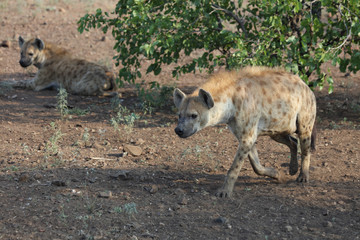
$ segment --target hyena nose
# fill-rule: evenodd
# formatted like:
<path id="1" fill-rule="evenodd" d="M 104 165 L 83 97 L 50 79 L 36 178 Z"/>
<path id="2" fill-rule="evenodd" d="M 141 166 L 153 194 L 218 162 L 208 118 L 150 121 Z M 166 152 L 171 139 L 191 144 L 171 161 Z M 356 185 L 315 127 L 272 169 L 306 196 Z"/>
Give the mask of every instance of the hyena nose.
<path id="1" fill-rule="evenodd" d="M 22 60 L 20 60 L 19 63 L 22 67 L 26 67 L 26 65 L 24 61 Z"/>
<path id="2" fill-rule="evenodd" d="M 182 130 L 178 127 L 176 127 L 175 130 L 176 134 L 181 137 L 184 133 L 183 130 Z"/>

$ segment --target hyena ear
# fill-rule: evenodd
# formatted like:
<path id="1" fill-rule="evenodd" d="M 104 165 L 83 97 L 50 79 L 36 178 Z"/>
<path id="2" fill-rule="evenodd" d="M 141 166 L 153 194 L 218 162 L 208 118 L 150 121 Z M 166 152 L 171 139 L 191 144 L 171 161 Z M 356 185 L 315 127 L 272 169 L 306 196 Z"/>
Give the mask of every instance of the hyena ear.
<path id="1" fill-rule="evenodd" d="M 180 107 L 182 101 L 185 99 L 186 95 L 186 94 L 181 91 L 180 89 L 176 88 L 173 93 L 174 101 L 175 106 L 178 108 Z"/>
<path id="2" fill-rule="evenodd" d="M 209 109 L 213 107 L 214 106 L 214 102 L 212 97 L 210 93 L 202 89 L 200 89 L 199 92 L 199 97 L 205 104 Z"/>
<path id="3" fill-rule="evenodd" d="M 20 35 L 19 37 L 18 41 L 19 39 L 19 43 L 20 49 L 22 47 L 25 41 Z"/>
<path id="4" fill-rule="evenodd" d="M 45 48 L 45 44 L 41 39 L 37 38 L 35 40 L 35 45 L 39 50 L 43 50 Z"/>

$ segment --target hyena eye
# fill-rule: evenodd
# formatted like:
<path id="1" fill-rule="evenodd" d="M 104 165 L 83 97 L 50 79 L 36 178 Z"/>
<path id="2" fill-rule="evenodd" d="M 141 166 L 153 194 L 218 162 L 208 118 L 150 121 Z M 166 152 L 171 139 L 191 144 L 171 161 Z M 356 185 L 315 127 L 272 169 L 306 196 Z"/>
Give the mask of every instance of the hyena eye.
<path id="1" fill-rule="evenodd" d="M 192 114 L 191 117 L 193 119 L 195 119 L 199 116 L 196 114 Z"/>
<path id="2" fill-rule="evenodd" d="M 33 56 L 33 53 L 29 53 L 29 56 Z"/>

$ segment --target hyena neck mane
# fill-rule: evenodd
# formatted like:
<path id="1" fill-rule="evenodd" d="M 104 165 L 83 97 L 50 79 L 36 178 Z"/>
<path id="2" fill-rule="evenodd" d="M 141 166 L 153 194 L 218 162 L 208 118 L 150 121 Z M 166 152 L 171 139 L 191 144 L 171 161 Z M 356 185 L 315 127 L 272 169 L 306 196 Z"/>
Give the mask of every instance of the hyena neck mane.
<path id="1" fill-rule="evenodd" d="M 46 61 L 53 58 L 57 58 L 61 57 L 70 56 L 70 54 L 66 49 L 59 47 L 54 44 L 47 42 L 45 42 L 45 48 L 41 50 L 43 54 L 39 54 L 38 59 L 37 59 L 35 64 L 34 65 L 38 68 L 42 68 Z"/>
<path id="2" fill-rule="evenodd" d="M 206 91 L 210 94 L 213 100 L 214 105 L 208 111 L 208 121 L 206 125 L 207 126 L 214 126 L 218 124 L 227 124 L 230 120 L 234 118 L 235 114 L 235 108 L 231 96 L 229 97 L 225 94 L 223 94 L 217 95 L 216 92 L 212 92 L 211 89 L 203 89 Z M 197 96 L 199 91 L 198 90 L 194 92 Z"/>

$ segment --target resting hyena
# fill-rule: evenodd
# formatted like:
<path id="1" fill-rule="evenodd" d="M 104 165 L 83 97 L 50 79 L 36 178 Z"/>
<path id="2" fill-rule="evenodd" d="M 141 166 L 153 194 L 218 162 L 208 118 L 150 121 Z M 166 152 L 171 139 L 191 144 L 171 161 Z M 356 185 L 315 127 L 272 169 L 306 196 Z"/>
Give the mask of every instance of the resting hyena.
<path id="1" fill-rule="evenodd" d="M 31 88 L 36 91 L 39 91 L 54 86 L 62 86 L 69 92 L 73 94 L 86 95 L 115 95 L 115 93 L 110 93 L 105 91 L 116 91 L 117 87 L 115 81 L 114 74 L 106 69 L 107 68 L 85 60 L 72 58 L 68 51 L 53 44 L 49 43 L 37 38 L 26 41 L 20 36 L 19 39 L 19 43 L 21 51 L 20 65 L 25 68 L 31 65 L 37 66 L 38 70 L 35 78 L 31 80 L 20 81 L 11 83 L 15 87 Z"/>
<path id="2" fill-rule="evenodd" d="M 255 143 L 258 136 L 268 135 L 273 139 L 288 146 L 291 150 L 290 175 L 296 174 L 298 168 L 297 157 L 297 139 L 291 136 L 296 133 L 300 141 L 301 151 L 301 167 L 297 182 L 307 182 L 309 178 L 310 148 L 315 146 L 314 124 L 316 115 L 316 102 L 314 94 L 308 86 L 297 76 L 278 68 L 256 67 L 247 67 L 237 71 L 220 73 L 212 78 L 192 94 L 188 96 L 178 89 L 174 90 L 174 102 L 179 111 L 179 118 L 178 125 L 175 130 L 176 134 L 183 138 L 188 137 L 207 126 L 211 126 L 221 123 L 226 123 L 239 141 L 239 146 L 233 163 L 227 174 L 224 185 L 216 194 L 221 197 L 231 196 L 236 179 L 247 155 L 253 168 L 257 174 L 279 179 L 280 175 L 278 171 L 272 168 L 263 167 L 259 160 Z"/>

